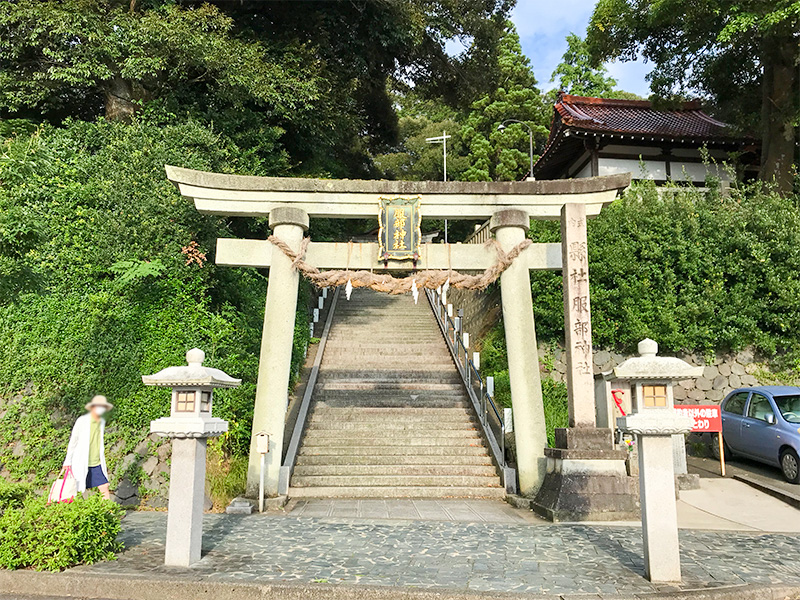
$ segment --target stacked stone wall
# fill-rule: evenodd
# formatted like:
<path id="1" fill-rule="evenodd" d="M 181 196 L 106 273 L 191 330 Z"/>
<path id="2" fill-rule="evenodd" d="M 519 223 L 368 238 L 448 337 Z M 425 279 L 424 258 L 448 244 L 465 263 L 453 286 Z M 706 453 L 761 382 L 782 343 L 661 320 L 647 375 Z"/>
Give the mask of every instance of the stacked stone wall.
<path id="1" fill-rule="evenodd" d="M 488 290 L 481 292 L 466 290 L 458 290 L 451 288 L 448 293 L 447 302 L 454 306 L 454 317 L 459 309 L 464 309 L 464 331 L 470 334 L 470 339 L 476 341 L 484 337 L 501 318 L 502 312 L 500 291 L 498 285 L 493 285 Z"/>
<path id="2" fill-rule="evenodd" d="M 779 377 L 771 372 L 767 362 L 759 359 L 752 350 L 747 349 L 736 353 L 719 353 L 714 357 L 713 364 L 706 365 L 704 358 L 695 354 L 677 354 L 677 356 L 695 366 L 704 366 L 703 376 L 697 379 L 680 382 L 674 387 L 674 396 L 677 403 L 688 404 L 711 404 L 718 403 L 731 391 L 737 388 L 761 385 L 772 385 L 779 381 Z M 561 382 L 565 381 L 566 365 L 566 355 L 564 349 L 559 346 L 553 347 L 542 344 L 539 348 L 543 374 Z M 603 349 L 595 349 L 593 355 L 594 374 L 610 371 L 622 362 L 636 355 L 627 355 Z M 789 384 L 794 382 L 781 381 L 779 382 Z"/>

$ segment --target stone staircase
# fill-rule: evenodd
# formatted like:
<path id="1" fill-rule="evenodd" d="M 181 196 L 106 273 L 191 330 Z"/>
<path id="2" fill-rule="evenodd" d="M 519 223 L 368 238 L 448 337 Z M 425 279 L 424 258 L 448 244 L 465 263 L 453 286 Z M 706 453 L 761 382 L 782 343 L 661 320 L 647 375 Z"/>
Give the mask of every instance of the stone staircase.
<path id="1" fill-rule="evenodd" d="M 410 295 L 392 296 L 366 290 L 354 290 L 350 301 L 339 298 L 313 397 L 312 410 L 291 481 L 290 497 L 404 498 L 504 497 L 505 493 L 484 443 L 459 376 L 424 294 L 416 306 Z"/>

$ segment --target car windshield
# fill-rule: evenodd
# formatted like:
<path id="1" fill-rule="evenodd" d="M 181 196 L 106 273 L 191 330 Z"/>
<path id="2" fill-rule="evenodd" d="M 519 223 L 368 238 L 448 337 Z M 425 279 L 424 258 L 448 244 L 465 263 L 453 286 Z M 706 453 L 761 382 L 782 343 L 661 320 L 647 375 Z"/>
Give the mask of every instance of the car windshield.
<path id="1" fill-rule="evenodd" d="M 800 395 L 794 395 L 790 396 L 776 396 L 774 399 L 780 412 L 785 420 L 790 423 L 800 423 Z"/>

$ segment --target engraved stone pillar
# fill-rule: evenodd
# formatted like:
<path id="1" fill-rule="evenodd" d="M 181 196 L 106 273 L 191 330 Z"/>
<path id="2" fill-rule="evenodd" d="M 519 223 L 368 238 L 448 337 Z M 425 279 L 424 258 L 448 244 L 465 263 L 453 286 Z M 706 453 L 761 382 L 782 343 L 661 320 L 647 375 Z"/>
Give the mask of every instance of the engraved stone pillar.
<path id="1" fill-rule="evenodd" d="M 261 458 L 256 446 L 256 433 L 265 432 L 269 435 L 269 451 L 266 456 L 265 492 L 269 497 L 277 494 L 282 455 L 285 418 L 288 401 L 288 391 L 299 279 L 299 273 L 292 267 L 291 260 L 279 250 L 273 249 L 270 269 L 259 364 L 247 482 L 247 496 L 258 497 Z M 290 207 L 277 207 L 270 212 L 269 222 L 275 236 L 286 243 L 295 251 L 299 251 L 304 233 L 308 228 L 308 216 L 303 210 Z"/>
<path id="2" fill-rule="evenodd" d="M 583 204 L 567 203 L 563 206 L 561 216 L 563 287 L 567 365 L 567 374 L 569 427 L 595 427 L 595 412 L 589 285 L 587 241 L 586 212 Z"/>
<path id="3" fill-rule="evenodd" d="M 625 464 L 626 451 L 613 449 L 610 428 L 596 429 L 589 287 L 586 210 L 583 204 L 566 203 L 561 209 L 563 288 L 567 369 L 569 428 L 555 429 L 555 448 L 546 448 L 547 470 L 544 482 L 533 503 L 533 510 L 553 521 L 625 520 L 638 516 L 636 481 L 627 476 Z"/>
<path id="4" fill-rule="evenodd" d="M 500 277 L 503 316 L 508 356 L 520 489 L 521 495 L 534 495 L 541 485 L 545 471 L 544 447 L 547 443 L 535 329 L 530 278 L 528 266 L 516 260 Z M 530 223 L 530 217 L 526 212 L 518 210 L 504 210 L 494 214 L 491 220 L 490 227 L 502 249 L 507 252 L 524 240 Z"/>

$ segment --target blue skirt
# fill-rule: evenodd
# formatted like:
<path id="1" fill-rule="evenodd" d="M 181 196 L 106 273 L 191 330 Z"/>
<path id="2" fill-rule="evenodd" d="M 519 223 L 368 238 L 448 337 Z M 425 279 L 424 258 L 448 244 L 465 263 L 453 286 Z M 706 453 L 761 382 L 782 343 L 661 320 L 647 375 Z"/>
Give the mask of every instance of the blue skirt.
<path id="1" fill-rule="evenodd" d="M 102 469 L 102 466 L 98 465 L 98 466 L 89 467 L 86 480 L 86 488 L 90 489 L 109 483 Z"/>

